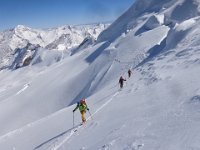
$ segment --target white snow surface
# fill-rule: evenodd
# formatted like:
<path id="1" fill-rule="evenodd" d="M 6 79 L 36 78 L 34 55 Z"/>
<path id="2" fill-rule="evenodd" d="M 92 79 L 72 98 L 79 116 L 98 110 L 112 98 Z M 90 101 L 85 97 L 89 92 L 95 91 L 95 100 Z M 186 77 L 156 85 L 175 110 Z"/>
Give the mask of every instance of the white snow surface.
<path id="1" fill-rule="evenodd" d="M 199 77 L 200 71 L 200 30 L 199 26 L 200 22 L 199 12 L 200 4 L 200 0 L 182 0 L 178 1 L 174 0 L 137 0 L 131 8 L 118 19 L 107 29 L 100 34 L 96 43 L 89 47 L 79 50 L 72 55 L 62 55 L 62 59 L 58 61 L 54 59 L 62 54 L 62 44 L 60 51 L 50 50 L 37 55 L 45 58 L 42 62 L 15 70 L 4 69 L 0 71 L 0 148 L 3 150 L 200 150 L 200 81 Z M 75 125 L 73 128 L 73 115 L 72 111 L 76 106 L 76 102 L 85 97 L 90 111 L 86 113 L 87 121 L 85 125 L 80 126 L 81 119 L 78 110 L 74 114 L 74 121 Z M 127 80 L 124 85 L 123 89 L 119 89 L 118 80 L 120 76 L 124 76 Z M 128 79 L 127 72 L 130 67 L 133 72 L 132 76 Z M 154 25 L 150 28 L 146 28 L 149 20 Z"/>

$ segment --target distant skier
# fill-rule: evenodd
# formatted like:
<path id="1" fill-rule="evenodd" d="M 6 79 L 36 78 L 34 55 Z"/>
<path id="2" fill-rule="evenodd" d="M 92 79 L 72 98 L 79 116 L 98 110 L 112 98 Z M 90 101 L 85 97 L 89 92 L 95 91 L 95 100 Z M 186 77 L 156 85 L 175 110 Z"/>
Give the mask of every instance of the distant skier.
<path id="1" fill-rule="evenodd" d="M 120 88 L 123 88 L 124 81 L 126 81 L 126 79 L 125 79 L 121 76 L 119 80 Z"/>
<path id="2" fill-rule="evenodd" d="M 73 114 L 78 108 L 81 114 L 82 121 L 83 125 L 86 121 L 85 116 L 86 110 L 90 111 L 89 110 L 89 109 L 86 103 L 85 99 L 83 99 L 79 102 L 77 102 L 77 106 L 76 107 L 73 111 Z"/>
<path id="3" fill-rule="evenodd" d="M 132 72 L 129 68 L 128 72 L 128 76 L 130 79 Z"/>

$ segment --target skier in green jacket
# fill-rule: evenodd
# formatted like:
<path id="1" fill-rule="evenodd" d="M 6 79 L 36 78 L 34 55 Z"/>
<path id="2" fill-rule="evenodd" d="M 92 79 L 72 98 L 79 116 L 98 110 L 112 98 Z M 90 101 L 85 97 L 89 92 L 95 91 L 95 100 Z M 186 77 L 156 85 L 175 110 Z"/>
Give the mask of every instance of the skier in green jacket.
<path id="1" fill-rule="evenodd" d="M 85 116 L 86 110 L 90 111 L 89 110 L 89 109 L 86 103 L 85 99 L 83 99 L 79 102 L 77 102 L 77 106 L 76 107 L 73 111 L 74 113 L 78 108 L 81 114 L 82 121 L 83 125 L 86 121 Z"/>

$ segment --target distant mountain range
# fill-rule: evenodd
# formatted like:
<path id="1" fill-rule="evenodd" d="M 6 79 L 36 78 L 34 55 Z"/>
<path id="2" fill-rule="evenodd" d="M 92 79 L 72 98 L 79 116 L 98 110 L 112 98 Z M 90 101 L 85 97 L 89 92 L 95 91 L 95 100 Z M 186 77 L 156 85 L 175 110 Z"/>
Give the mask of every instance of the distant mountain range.
<path id="1" fill-rule="evenodd" d="M 64 26 L 56 28 L 46 29 L 34 29 L 21 25 L 19 25 L 13 29 L 8 30 L 1 32 L 0 33 L 0 68 L 14 67 L 18 64 L 13 64 L 13 62 L 19 63 L 21 63 L 16 61 L 23 61 L 21 60 L 28 55 L 29 55 L 27 50 L 31 50 L 29 52 L 39 48 L 43 48 L 47 50 L 64 50 L 68 49 L 73 48 L 80 45 L 86 38 L 91 38 L 95 40 L 101 32 L 109 26 L 109 23 L 105 24 L 96 24 L 84 25 L 68 26 Z M 16 54 L 18 55 L 13 58 L 14 57 L 12 56 Z M 17 56 L 18 60 L 14 60 Z M 20 56 L 20 60 L 19 59 Z"/>

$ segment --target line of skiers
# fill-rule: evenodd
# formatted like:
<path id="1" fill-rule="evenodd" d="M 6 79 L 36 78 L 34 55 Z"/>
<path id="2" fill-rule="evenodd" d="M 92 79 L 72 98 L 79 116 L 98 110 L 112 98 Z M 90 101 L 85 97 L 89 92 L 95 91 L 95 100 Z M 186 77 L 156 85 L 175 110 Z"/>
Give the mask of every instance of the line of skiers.
<path id="1" fill-rule="evenodd" d="M 77 102 L 77 106 L 76 107 L 73 111 L 73 114 L 78 108 L 81 114 L 82 123 L 83 125 L 86 121 L 86 118 L 85 117 L 86 111 L 89 111 L 89 109 L 86 103 L 86 98 L 85 100 L 84 98 L 79 101 L 81 102 Z M 125 81 L 127 80 L 121 76 L 119 80 L 120 88 L 123 88 L 124 82 Z M 128 73 L 128 77 L 130 78 L 132 74 L 132 72 L 129 68 Z"/>
<path id="2" fill-rule="evenodd" d="M 120 88 L 123 88 L 124 82 L 125 81 L 127 80 L 121 76 L 119 80 Z M 128 77 L 130 78 L 132 74 L 132 72 L 129 68 L 128 73 Z"/>

